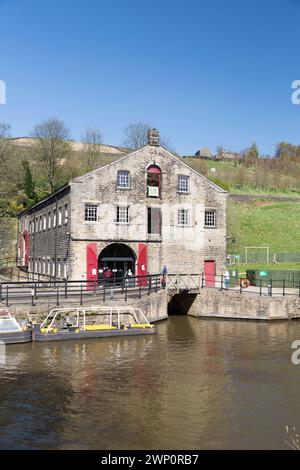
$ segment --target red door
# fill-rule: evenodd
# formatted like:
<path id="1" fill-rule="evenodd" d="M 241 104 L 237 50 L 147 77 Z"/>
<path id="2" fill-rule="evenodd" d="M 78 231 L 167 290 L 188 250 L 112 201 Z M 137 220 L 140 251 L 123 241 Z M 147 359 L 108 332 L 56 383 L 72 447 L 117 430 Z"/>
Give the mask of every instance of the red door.
<path id="1" fill-rule="evenodd" d="M 139 243 L 138 265 L 138 276 L 147 276 L 147 256 L 148 258 L 147 251 L 147 245 L 143 243 Z M 146 286 L 147 285 L 147 281 L 146 277 L 139 280 L 139 284 L 142 286 Z"/>
<path id="2" fill-rule="evenodd" d="M 92 243 L 87 245 L 87 281 L 93 281 L 87 283 L 87 289 L 91 291 L 94 287 L 94 282 L 98 280 L 98 266 L 97 249 L 97 245 L 96 243 Z"/>
<path id="3" fill-rule="evenodd" d="M 205 261 L 204 266 L 205 282 L 205 286 L 208 287 L 215 287 L 215 261 L 213 260 L 208 260 L 210 261 Z"/>

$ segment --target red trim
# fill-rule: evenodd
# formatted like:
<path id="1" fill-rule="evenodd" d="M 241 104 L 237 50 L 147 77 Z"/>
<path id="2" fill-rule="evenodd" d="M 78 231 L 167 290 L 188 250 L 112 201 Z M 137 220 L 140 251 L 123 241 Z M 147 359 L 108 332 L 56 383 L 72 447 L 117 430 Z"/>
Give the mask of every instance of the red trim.
<path id="1" fill-rule="evenodd" d="M 92 281 L 91 283 L 87 283 L 87 289 L 91 291 L 94 287 L 94 281 L 98 281 L 98 266 L 97 247 L 97 243 L 92 243 L 87 245 L 87 279 L 88 281 Z"/>
<path id="2" fill-rule="evenodd" d="M 147 171 L 148 173 L 157 174 L 161 174 L 161 170 L 158 166 L 154 165 L 153 165 L 149 166 L 149 167 Z"/>
<path id="3" fill-rule="evenodd" d="M 143 243 L 139 243 L 138 260 L 138 276 L 145 276 L 148 274 L 147 269 L 147 259 L 148 255 L 147 251 L 147 244 Z M 146 278 L 140 280 L 140 285 L 145 286 L 147 285 L 147 281 Z"/>

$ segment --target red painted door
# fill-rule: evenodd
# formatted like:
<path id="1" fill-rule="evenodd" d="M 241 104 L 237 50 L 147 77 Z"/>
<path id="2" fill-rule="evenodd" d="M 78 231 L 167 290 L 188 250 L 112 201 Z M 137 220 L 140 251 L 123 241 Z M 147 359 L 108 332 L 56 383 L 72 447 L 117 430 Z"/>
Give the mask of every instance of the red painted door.
<path id="1" fill-rule="evenodd" d="M 205 261 L 204 266 L 205 282 L 205 286 L 208 287 L 215 287 L 215 261 L 213 260 L 208 260 L 210 261 Z"/>
<path id="2" fill-rule="evenodd" d="M 91 291 L 94 287 L 94 282 L 98 280 L 98 264 L 97 249 L 97 245 L 96 243 L 92 243 L 88 245 L 87 246 L 87 281 L 92 281 L 87 283 L 87 289 Z"/>
<path id="3" fill-rule="evenodd" d="M 147 255 L 148 257 L 147 250 L 147 245 L 144 243 L 139 243 L 138 263 L 138 271 L 137 275 L 140 276 L 147 276 Z M 147 285 L 147 280 L 146 278 L 140 280 L 140 285 L 145 286 Z"/>

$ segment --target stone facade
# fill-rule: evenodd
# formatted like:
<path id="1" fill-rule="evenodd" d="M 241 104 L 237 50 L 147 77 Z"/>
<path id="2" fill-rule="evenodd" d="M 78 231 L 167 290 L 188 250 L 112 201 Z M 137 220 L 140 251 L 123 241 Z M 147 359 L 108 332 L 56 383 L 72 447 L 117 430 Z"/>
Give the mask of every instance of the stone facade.
<path id="1" fill-rule="evenodd" d="M 99 267 L 96 263 L 103 249 L 114 243 L 125 245 L 132 250 L 135 262 L 134 270 L 135 274 L 159 273 L 165 264 L 170 273 L 198 273 L 204 270 L 205 261 L 214 261 L 216 274 L 220 274 L 225 264 L 226 252 L 226 209 L 227 193 L 161 147 L 148 145 L 112 163 L 73 180 L 68 186 L 19 216 L 19 266 L 26 266 L 26 251 L 28 260 L 27 265 L 31 272 L 45 271 L 59 278 L 77 279 L 97 279 Z M 48 228 L 40 230 L 34 221 L 46 216 L 56 210 L 57 220 L 59 208 L 62 209 L 62 223 Z M 156 194 L 149 192 L 149 167 L 159 170 L 159 187 Z M 160 225 L 159 230 L 149 230 L 149 208 L 159 214 Z M 97 207 L 95 220 L 86 220 L 86 206 Z M 128 220 L 118 220 L 118 207 L 128 207 Z M 127 186 L 121 188 L 118 179 L 119 172 L 127 172 L 128 177 Z M 207 218 L 204 212 L 213 214 L 215 224 L 206 227 Z M 182 192 L 178 185 L 179 180 L 185 180 L 186 186 Z M 179 211 L 182 211 L 183 224 L 179 224 Z M 66 205 L 68 214 L 65 222 L 64 209 Z"/>

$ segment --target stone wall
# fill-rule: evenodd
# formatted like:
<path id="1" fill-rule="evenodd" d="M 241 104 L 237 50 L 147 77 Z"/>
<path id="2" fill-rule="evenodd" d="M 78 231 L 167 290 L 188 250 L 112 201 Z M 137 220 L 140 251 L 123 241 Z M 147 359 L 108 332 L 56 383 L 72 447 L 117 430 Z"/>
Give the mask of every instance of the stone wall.
<path id="1" fill-rule="evenodd" d="M 106 302 L 99 301 L 92 299 L 88 302 L 86 300 L 81 308 L 98 305 L 99 306 L 124 306 L 124 305 L 132 307 L 140 308 L 146 316 L 149 322 L 155 322 L 169 318 L 168 317 L 168 297 L 165 291 L 160 291 L 150 295 L 146 295 L 140 299 L 133 300 L 129 298 L 127 302 L 123 300 L 109 300 L 108 298 Z M 46 303 L 36 305 L 35 307 L 28 305 L 16 305 L 16 304 L 9 309 L 12 314 L 19 320 L 32 320 L 39 322 L 54 308 L 58 308 L 54 304 L 50 304 Z M 64 301 L 60 307 L 64 308 L 80 307 L 79 303 L 75 304 Z"/>
<path id="2" fill-rule="evenodd" d="M 261 320 L 279 320 L 296 318 L 300 318 L 300 298 L 290 296 L 282 297 L 271 297 L 248 294 L 241 294 L 231 291 L 220 291 L 213 289 L 203 289 L 198 295 L 190 296 L 190 294 L 183 294 L 181 299 L 183 312 L 196 317 L 214 317 L 234 319 Z M 188 309 L 186 309 L 188 301 L 190 305 Z M 192 297 L 188 300 L 184 297 Z"/>

